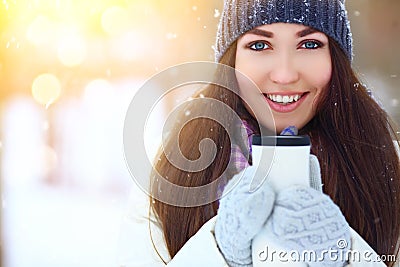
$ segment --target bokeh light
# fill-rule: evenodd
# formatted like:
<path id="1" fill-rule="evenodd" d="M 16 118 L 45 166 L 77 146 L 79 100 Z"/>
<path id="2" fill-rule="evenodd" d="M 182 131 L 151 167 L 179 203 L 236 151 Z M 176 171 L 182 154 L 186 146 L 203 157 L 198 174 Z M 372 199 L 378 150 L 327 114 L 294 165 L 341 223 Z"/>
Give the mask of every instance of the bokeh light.
<path id="1" fill-rule="evenodd" d="M 83 39 L 76 35 L 71 34 L 70 36 L 66 36 L 60 39 L 57 54 L 58 58 L 62 64 L 68 67 L 73 67 L 81 64 L 85 60 L 87 52 L 86 45 Z"/>
<path id="2" fill-rule="evenodd" d="M 32 94 L 35 100 L 39 103 L 47 107 L 56 101 L 60 95 L 61 91 L 61 84 L 59 80 L 55 75 L 49 73 L 45 73 L 36 77 L 32 84 Z"/>
<path id="3" fill-rule="evenodd" d="M 38 15 L 29 26 L 27 30 L 26 37 L 28 41 L 37 46 L 48 43 L 51 39 L 52 36 L 54 36 L 54 27 L 52 23 L 46 16 L 40 15 Z"/>

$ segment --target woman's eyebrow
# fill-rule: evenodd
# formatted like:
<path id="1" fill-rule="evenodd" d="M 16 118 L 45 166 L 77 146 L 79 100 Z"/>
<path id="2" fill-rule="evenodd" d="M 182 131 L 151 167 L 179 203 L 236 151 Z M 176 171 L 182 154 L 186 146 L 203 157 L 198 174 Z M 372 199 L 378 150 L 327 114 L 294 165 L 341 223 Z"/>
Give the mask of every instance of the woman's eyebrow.
<path id="1" fill-rule="evenodd" d="M 261 36 L 268 38 L 273 38 L 274 34 L 271 32 L 260 29 L 254 28 L 247 33 L 252 34 L 253 34 Z M 316 29 L 311 28 L 307 28 L 305 29 L 300 31 L 296 33 L 296 36 L 299 37 L 303 37 L 313 33 L 318 32 Z"/>
<path id="2" fill-rule="evenodd" d="M 297 33 L 296 35 L 299 37 L 303 37 L 313 33 L 318 32 L 316 29 L 311 28 L 307 28 L 298 32 Z"/>
<path id="3" fill-rule="evenodd" d="M 255 29 L 253 29 L 248 32 L 249 34 L 253 34 L 261 36 L 268 38 L 273 38 L 274 34 L 271 32 L 259 29 L 253 28 Z"/>

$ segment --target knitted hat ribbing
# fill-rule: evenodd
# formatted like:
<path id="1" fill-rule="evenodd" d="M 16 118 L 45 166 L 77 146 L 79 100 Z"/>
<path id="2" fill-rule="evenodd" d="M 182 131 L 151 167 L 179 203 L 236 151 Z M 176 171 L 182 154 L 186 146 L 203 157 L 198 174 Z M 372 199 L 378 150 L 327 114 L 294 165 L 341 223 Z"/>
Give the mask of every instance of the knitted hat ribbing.
<path id="1" fill-rule="evenodd" d="M 340 46 L 351 61 L 353 56 L 352 45 L 352 36 L 350 26 L 345 7 L 344 0 L 225 0 L 223 10 L 218 28 L 215 50 L 215 58 L 218 63 L 227 49 L 239 36 L 252 29 L 262 25 L 280 22 L 302 24 L 316 29 L 333 38 Z"/>

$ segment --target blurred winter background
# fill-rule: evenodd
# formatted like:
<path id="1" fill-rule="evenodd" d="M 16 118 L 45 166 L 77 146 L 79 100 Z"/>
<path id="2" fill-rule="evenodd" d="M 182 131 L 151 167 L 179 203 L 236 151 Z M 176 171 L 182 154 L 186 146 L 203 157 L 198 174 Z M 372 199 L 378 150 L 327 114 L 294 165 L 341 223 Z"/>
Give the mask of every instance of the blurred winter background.
<path id="1" fill-rule="evenodd" d="M 3 0 L 0 4 L 0 148 L 1 192 L 1 265 L 6 267 L 55 266 L 116 266 L 115 258 L 120 227 L 133 182 L 125 165 L 123 154 L 122 133 L 125 112 L 135 92 L 147 78 L 170 66 L 193 60 L 213 60 L 212 45 L 223 1 L 179 0 Z M 348 0 L 347 4 L 355 41 L 355 66 L 375 95 L 393 118 L 400 124 L 400 52 L 398 48 L 400 41 L 400 0 Z"/>

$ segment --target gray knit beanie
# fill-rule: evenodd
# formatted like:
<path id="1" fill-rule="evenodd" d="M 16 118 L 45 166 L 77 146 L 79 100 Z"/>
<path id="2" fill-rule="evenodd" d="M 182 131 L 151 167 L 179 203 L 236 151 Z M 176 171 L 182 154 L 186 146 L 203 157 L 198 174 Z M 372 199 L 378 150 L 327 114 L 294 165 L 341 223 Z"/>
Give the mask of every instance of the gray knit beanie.
<path id="1" fill-rule="evenodd" d="M 349 59 L 352 60 L 353 55 L 352 48 L 352 36 L 350 26 L 345 7 L 344 0 L 225 0 L 223 10 L 218 29 L 215 50 L 215 58 L 218 63 L 221 58 L 231 44 L 240 36 L 246 32 L 258 26 L 280 22 L 302 24 L 316 29 L 335 39 Z"/>

